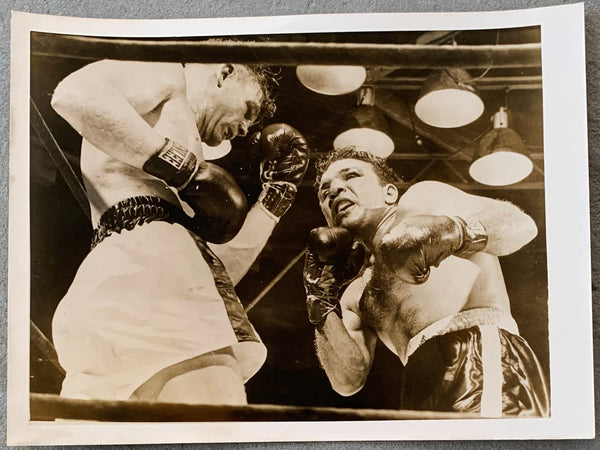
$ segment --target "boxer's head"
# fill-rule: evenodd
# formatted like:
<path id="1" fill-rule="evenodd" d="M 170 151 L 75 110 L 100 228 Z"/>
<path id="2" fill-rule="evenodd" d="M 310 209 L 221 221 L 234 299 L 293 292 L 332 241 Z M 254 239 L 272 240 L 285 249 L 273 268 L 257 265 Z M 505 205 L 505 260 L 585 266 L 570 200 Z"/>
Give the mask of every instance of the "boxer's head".
<path id="1" fill-rule="evenodd" d="M 341 226 L 348 229 L 357 235 L 365 235 L 377 226 L 388 210 L 396 205 L 399 199 L 399 193 L 395 184 L 399 181 L 398 177 L 383 159 L 376 157 L 370 153 L 358 150 L 353 147 L 349 147 L 333 151 L 316 163 L 317 175 L 315 184 L 321 209 L 327 221 L 330 226 Z"/>
<path id="2" fill-rule="evenodd" d="M 265 67 L 259 66 L 250 67 L 237 64 L 187 64 L 185 68 L 187 97 L 196 118 L 197 125 L 202 141 L 211 146 L 217 145 L 224 140 L 230 140 L 239 135 L 244 136 L 250 127 L 273 115 L 275 108 L 275 104 L 270 92 L 271 87 L 276 81 L 275 75 Z"/>
<path id="3" fill-rule="evenodd" d="M 376 156 L 369 152 L 361 150 L 353 146 L 350 146 L 335 150 L 329 152 L 323 157 L 316 162 L 316 177 L 315 188 L 318 189 L 322 176 L 333 162 L 344 159 L 354 159 L 366 162 L 372 166 L 375 173 L 379 179 L 382 185 L 390 183 L 397 183 L 401 181 L 399 177 L 387 163 L 385 159 Z"/>

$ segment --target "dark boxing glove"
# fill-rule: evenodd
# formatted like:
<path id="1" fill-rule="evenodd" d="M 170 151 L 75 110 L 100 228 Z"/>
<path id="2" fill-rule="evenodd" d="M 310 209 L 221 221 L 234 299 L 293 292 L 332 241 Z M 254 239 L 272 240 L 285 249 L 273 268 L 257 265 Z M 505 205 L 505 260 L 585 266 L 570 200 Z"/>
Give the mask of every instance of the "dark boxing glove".
<path id="1" fill-rule="evenodd" d="M 456 217 L 425 215 L 408 217 L 398 224 L 384 236 L 379 247 L 376 252 L 376 259 L 393 270 L 396 277 L 405 282 L 413 284 L 422 284 L 429 278 L 431 266 L 437 267 L 444 259 L 451 255 L 466 256 L 483 250 L 487 243 L 487 235 L 482 225 L 477 221 Z"/>
<path id="2" fill-rule="evenodd" d="M 317 326 L 322 324 L 329 313 L 334 312 L 341 318 L 341 308 L 339 302 L 343 290 L 358 274 L 364 262 L 365 256 L 365 251 L 362 244 L 353 240 L 352 235 L 346 229 L 334 227 L 321 227 L 312 230 L 309 237 L 303 275 L 304 284 L 307 296 L 306 300 L 309 320 L 312 324 Z"/>
<path id="3" fill-rule="evenodd" d="M 301 182 L 308 168 L 309 154 L 308 146 L 305 139 L 301 133 L 287 124 L 273 124 L 267 126 L 261 131 L 254 134 L 251 138 L 251 162 L 259 166 L 260 178 L 263 184 L 263 190 L 259 197 L 259 202 L 274 216 L 278 219 L 291 207 L 297 192 L 297 188 Z"/>
<path id="4" fill-rule="evenodd" d="M 187 203 L 195 213 L 193 218 L 194 232 L 207 241 L 219 244 L 227 242 L 235 236 L 243 225 L 248 209 L 246 198 L 231 175 L 217 165 L 203 161 L 198 163 L 194 154 L 170 139 L 166 139 L 164 146 L 143 165 L 144 171 L 163 180 L 170 186 L 178 189 L 180 198 Z"/>

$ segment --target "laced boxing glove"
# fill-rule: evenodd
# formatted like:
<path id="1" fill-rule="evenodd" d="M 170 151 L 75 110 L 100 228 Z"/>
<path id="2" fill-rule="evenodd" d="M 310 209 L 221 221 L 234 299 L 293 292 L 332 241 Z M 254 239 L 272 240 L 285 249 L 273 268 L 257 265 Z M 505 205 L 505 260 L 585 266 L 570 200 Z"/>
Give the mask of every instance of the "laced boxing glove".
<path id="1" fill-rule="evenodd" d="M 334 312 L 341 318 L 341 309 L 339 301 L 344 289 L 358 274 L 364 262 L 365 256 L 365 251 L 362 244 L 353 240 L 351 233 L 346 229 L 335 227 L 321 227 L 312 230 L 309 236 L 303 274 L 303 280 L 307 296 L 306 300 L 309 320 L 313 325 L 318 326 L 322 324 L 329 313 Z"/>
<path id="2" fill-rule="evenodd" d="M 170 139 L 166 139 L 165 144 L 157 153 L 148 159 L 142 168 L 145 172 L 163 180 L 170 186 L 178 189 L 180 198 L 190 206 L 195 214 L 193 218 L 194 232 L 207 241 L 219 244 L 227 242 L 235 236 L 243 225 L 248 209 L 246 198 L 232 176 L 220 167 L 214 164 L 203 161 L 198 163 L 195 155 L 190 151 Z"/>
<path id="3" fill-rule="evenodd" d="M 487 243 L 487 235 L 482 225 L 477 221 L 456 217 L 425 215 L 421 215 L 406 218 L 387 233 L 383 238 L 376 252 L 376 259 L 391 269 L 396 277 L 405 282 L 413 284 L 422 284 L 429 278 L 431 266 L 437 267 L 444 259 L 452 255 L 461 256 L 466 256 L 483 250 Z"/>
<path id="4" fill-rule="evenodd" d="M 263 188 L 258 200 L 275 218 L 279 219 L 291 206 L 294 200 L 299 186 L 308 168 L 309 156 L 308 146 L 305 139 L 301 133 L 287 124 L 273 124 L 267 126 L 251 137 L 251 164 L 258 167 Z"/>

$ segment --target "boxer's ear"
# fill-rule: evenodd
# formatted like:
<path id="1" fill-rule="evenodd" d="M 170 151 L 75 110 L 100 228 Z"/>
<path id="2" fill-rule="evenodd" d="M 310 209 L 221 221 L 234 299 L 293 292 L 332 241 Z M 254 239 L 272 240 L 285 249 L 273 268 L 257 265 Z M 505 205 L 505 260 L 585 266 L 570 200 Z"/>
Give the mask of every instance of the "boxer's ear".
<path id="1" fill-rule="evenodd" d="M 223 81 L 233 73 L 234 69 L 232 64 L 223 64 L 219 66 L 219 70 L 217 76 L 217 85 L 218 87 L 222 87 Z"/>
<path id="2" fill-rule="evenodd" d="M 388 184 L 384 186 L 385 192 L 385 203 L 389 205 L 392 205 L 397 203 L 399 198 L 399 192 L 397 188 L 394 184 L 388 183 L 390 184 Z"/>

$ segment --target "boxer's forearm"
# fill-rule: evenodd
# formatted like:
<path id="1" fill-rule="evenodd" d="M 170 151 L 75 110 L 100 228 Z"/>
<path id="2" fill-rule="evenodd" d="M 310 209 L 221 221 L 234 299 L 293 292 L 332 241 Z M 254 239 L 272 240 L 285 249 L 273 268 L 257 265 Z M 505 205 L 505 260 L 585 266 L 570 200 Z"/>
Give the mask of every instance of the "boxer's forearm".
<path id="1" fill-rule="evenodd" d="M 223 263 L 234 285 L 238 283 L 248 271 L 264 247 L 270 236 L 277 222 L 273 217 L 264 210 L 261 205 L 255 204 L 248 213 L 242 227 L 236 236 L 230 241 L 225 244 L 210 244 L 210 247 Z"/>
<path id="2" fill-rule="evenodd" d="M 334 314 L 329 314 L 322 326 L 316 329 L 315 333 L 317 356 L 328 377 L 333 389 L 342 396 L 349 396 L 355 394 L 364 386 L 372 364 L 372 358 L 368 356 L 368 350 L 362 350 L 359 344 L 351 337 L 340 318 Z"/>
<path id="3" fill-rule="evenodd" d="M 515 252 L 533 239 L 537 234 L 537 227 L 534 221 L 518 207 L 508 202 L 485 197 L 468 194 L 447 184 L 436 182 L 428 181 L 415 184 L 402 196 L 401 203 L 403 207 L 417 215 L 434 215 L 457 216 L 466 220 L 472 219 L 481 223 L 485 229 L 487 236 L 487 245 L 483 251 L 498 256 L 502 256 Z"/>
<path id="4" fill-rule="evenodd" d="M 60 84 L 52 99 L 52 106 L 81 136 L 97 148 L 117 159 L 140 169 L 146 160 L 163 146 L 165 138 L 151 128 L 132 107 L 122 95 L 109 86 L 99 91 L 83 88 L 79 89 L 69 84 Z"/>
<path id="5" fill-rule="evenodd" d="M 515 252 L 531 241 L 537 234 L 537 227 L 533 219 L 511 203 L 498 201 L 493 200 L 493 204 L 471 215 L 470 218 L 479 221 L 484 228 L 487 235 L 487 242 L 484 252 L 498 256 L 508 255 Z"/>
<path id="6" fill-rule="evenodd" d="M 167 98 L 171 98 L 179 92 L 183 92 L 183 77 L 180 64 L 168 64 L 102 60 L 84 67 L 62 80 L 56 88 L 51 101 L 53 108 L 80 134 L 94 146 L 118 160 L 139 168 L 164 145 L 165 137 L 158 133 L 142 117 L 151 112 Z"/>

